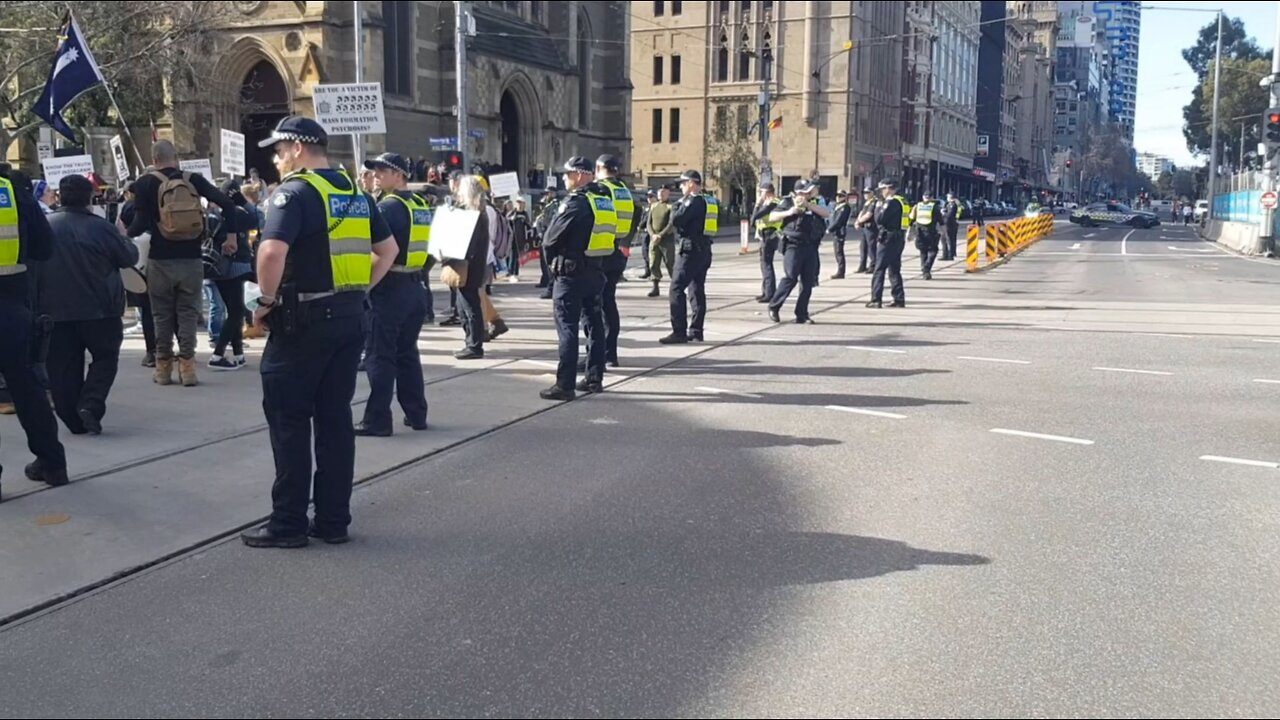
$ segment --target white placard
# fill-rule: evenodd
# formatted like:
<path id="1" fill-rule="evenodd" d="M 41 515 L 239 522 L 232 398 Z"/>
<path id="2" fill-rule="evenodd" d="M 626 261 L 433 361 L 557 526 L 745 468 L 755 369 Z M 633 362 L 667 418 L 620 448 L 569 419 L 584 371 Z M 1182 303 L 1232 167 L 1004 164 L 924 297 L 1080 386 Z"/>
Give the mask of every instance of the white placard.
<path id="1" fill-rule="evenodd" d="M 443 260 L 448 259 L 460 260 L 465 259 L 480 215 L 478 211 L 445 207 L 435 209 L 431 230 L 429 253 L 432 257 Z"/>
<path id="2" fill-rule="evenodd" d="M 117 174 L 117 181 L 122 183 L 131 177 L 130 169 L 125 152 L 122 139 L 118 135 L 112 137 L 110 141 L 110 145 L 116 168 Z"/>
<path id="3" fill-rule="evenodd" d="M 243 178 L 246 174 L 245 161 L 245 136 L 240 133 L 222 128 L 221 133 L 221 143 L 220 160 L 222 173 Z"/>
<path id="4" fill-rule="evenodd" d="M 66 157 L 50 158 L 42 163 L 44 170 L 46 182 L 51 186 L 56 188 L 61 178 L 68 175 L 79 174 L 86 176 L 94 171 L 93 158 L 89 155 L 79 155 Z"/>
<path id="5" fill-rule="evenodd" d="M 54 151 L 52 143 L 45 142 L 41 142 L 37 143 L 37 152 L 39 161 L 42 163 L 47 160 L 54 157 Z"/>
<path id="6" fill-rule="evenodd" d="M 546 190 L 556 190 L 558 186 L 557 183 L 558 179 L 556 175 L 548 173 L 546 181 Z"/>
<path id="7" fill-rule="evenodd" d="M 316 85 L 313 90 L 313 102 L 317 122 L 330 134 L 386 134 L 385 112 L 381 83 L 354 83 L 348 84 Z"/>
<path id="8" fill-rule="evenodd" d="M 211 160 L 207 159 L 181 160 L 179 163 L 179 169 L 184 172 L 189 172 L 201 174 L 208 180 L 212 181 L 214 177 Z"/>
<path id="9" fill-rule="evenodd" d="M 493 198 L 512 197 L 517 197 L 520 193 L 520 187 L 518 174 L 514 172 L 510 172 L 490 176 L 489 180 Z"/>

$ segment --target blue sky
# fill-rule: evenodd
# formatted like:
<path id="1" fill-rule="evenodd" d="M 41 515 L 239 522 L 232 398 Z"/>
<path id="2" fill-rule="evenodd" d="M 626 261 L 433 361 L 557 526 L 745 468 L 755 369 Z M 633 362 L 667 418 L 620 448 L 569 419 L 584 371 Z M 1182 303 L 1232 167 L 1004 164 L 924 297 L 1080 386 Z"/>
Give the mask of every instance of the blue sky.
<path id="1" fill-rule="evenodd" d="M 1189 102 L 1196 79 L 1180 52 L 1194 43 L 1200 28 L 1215 19 L 1213 14 L 1153 9 L 1156 7 L 1175 7 L 1221 9 L 1229 16 L 1242 18 L 1247 31 L 1266 49 L 1273 45 L 1278 2 L 1182 2 L 1174 0 L 1154 0 L 1150 9 L 1144 5 L 1140 40 L 1137 103 L 1135 114 L 1135 144 L 1138 151 L 1166 155 L 1179 164 L 1190 164 L 1193 160 L 1182 134 L 1182 108 Z"/>

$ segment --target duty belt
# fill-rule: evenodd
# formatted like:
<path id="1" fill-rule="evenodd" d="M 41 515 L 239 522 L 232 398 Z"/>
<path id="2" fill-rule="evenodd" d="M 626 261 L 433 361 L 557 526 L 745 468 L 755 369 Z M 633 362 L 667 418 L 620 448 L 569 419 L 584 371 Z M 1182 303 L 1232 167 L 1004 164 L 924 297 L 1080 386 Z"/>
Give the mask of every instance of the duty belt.
<path id="1" fill-rule="evenodd" d="M 0 266 L 0 276 L 11 276 L 20 274 L 27 271 L 27 267 L 23 264 L 15 264 L 17 265 L 5 266 Z"/>
<path id="2" fill-rule="evenodd" d="M 309 293 L 298 293 L 299 302 L 309 302 L 335 296 L 337 293 L 333 291 L 325 291 L 327 292 Z"/>

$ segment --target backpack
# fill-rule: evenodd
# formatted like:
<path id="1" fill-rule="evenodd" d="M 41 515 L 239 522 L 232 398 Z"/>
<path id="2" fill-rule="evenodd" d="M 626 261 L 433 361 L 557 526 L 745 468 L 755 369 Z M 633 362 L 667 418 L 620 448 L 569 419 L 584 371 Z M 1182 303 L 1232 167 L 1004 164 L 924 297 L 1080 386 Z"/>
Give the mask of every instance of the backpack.
<path id="1" fill-rule="evenodd" d="M 151 173 L 161 181 L 157 199 L 158 213 L 157 226 L 164 239 L 175 241 L 191 241 L 198 240 L 203 236 L 205 228 L 205 218 L 200 196 L 191 182 L 192 173 L 183 172 L 180 178 L 173 179 L 158 170 Z"/>
<path id="2" fill-rule="evenodd" d="M 490 238 L 495 258 L 502 260 L 509 258 L 512 250 L 512 238 L 513 234 L 510 221 L 506 218 L 492 206 L 488 206 L 490 225 Z"/>

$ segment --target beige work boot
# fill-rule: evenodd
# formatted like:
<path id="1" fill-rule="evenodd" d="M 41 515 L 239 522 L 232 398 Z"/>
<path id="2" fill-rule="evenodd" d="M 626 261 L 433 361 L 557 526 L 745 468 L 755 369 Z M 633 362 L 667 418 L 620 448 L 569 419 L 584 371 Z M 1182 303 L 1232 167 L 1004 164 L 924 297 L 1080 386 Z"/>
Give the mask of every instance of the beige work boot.
<path id="1" fill-rule="evenodd" d="M 156 363 L 154 377 L 154 382 L 159 385 L 165 386 L 173 384 L 173 358 L 157 358 Z"/>
<path id="2" fill-rule="evenodd" d="M 198 380 L 196 374 L 195 362 L 194 359 L 179 359 L 179 374 L 183 387 L 193 387 L 198 385 Z"/>

